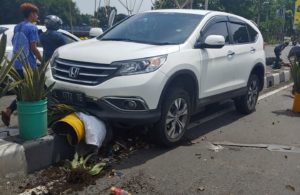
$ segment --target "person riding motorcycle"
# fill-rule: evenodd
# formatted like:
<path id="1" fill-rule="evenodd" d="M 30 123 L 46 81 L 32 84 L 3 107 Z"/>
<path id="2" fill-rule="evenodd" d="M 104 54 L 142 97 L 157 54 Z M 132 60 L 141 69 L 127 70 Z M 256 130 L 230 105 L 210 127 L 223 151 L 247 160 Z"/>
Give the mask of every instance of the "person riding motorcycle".
<path id="1" fill-rule="evenodd" d="M 43 48 L 43 59 L 46 63 L 51 58 L 54 52 L 57 48 L 66 44 L 67 43 L 62 33 L 58 32 L 58 30 L 61 26 L 63 23 L 61 19 L 57 16 L 53 15 L 47 15 L 44 21 L 47 31 L 41 34 L 40 37 L 40 42 Z"/>

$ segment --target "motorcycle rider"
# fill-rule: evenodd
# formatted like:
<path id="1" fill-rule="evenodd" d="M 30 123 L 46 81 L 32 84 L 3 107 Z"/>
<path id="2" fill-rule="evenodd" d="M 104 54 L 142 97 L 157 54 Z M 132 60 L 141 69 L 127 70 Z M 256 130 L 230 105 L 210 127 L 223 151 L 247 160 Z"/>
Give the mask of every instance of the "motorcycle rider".
<path id="1" fill-rule="evenodd" d="M 61 26 L 63 23 L 61 19 L 57 16 L 53 15 L 47 15 L 44 22 L 47 29 L 47 31 L 41 34 L 40 37 L 40 42 L 43 48 L 43 56 L 44 62 L 45 62 L 49 61 L 52 56 L 54 52 L 57 48 L 66 44 L 67 43 L 62 33 L 58 32 L 58 30 Z"/>

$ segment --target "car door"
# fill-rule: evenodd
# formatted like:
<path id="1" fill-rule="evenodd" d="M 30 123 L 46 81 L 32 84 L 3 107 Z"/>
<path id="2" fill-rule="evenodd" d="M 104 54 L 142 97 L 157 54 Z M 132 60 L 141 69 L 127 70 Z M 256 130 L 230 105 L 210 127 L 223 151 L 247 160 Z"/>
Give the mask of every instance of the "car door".
<path id="1" fill-rule="evenodd" d="M 232 90 L 233 86 L 232 81 L 234 80 L 234 76 L 235 72 L 233 68 L 234 54 L 232 47 L 227 24 L 228 18 L 225 16 L 219 16 L 210 20 L 208 24 L 204 28 L 201 32 L 201 36 L 202 42 L 210 35 L 220 35 L 224 36 L 226 42 L 224 47 L 217 49 L 213 49 L 209 48 L 201 49 L 201 63 L 202 67 L 201 80 L 201 98 L 207 97 L 223 93 Z"/>
<path id="2" fill-rule="evenodd" d="M 229 25 L 229 31 L 231 35 L 233 42 L 233 50 L 235 53 L 236 63 L 234 64 L 235 76 L 234 82 L 235 88 L 241 88 L 247 86 L 248 78 L 252 68 L 254 66 L 255 60 L 255 53 L 257 49 L 256 46 L 255 41 L 257 38 L 257 33 L 253 28 L 251 31 L 251 39 L 248 30 L 251 27 L 243 21 L 238 19 L 239 18 L 231 17 L 228 19 L 230 20 Z"/>

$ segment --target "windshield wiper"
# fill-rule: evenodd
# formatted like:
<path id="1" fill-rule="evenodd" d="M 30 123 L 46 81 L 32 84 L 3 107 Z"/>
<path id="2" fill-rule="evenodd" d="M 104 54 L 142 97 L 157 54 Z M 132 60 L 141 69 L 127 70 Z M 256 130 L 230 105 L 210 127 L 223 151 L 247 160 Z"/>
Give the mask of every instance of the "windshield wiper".
<path id="1" fill-rule="evenodd" d="M 149 41 L 149 44 L 158 45 L 177 45 L 175 43 L 167 42 L 152 42 L 150 43 Z"/>
<path id="2" fill-rule="evenodd" d="M 145 44 L 158 45 L 176 45 L 175 43 L 165 42 L 154 42 L 146 41 L 136 40 L 125 38 L 103 38 L 105 39 L 101 39 L 99 40 L 108 41 L 122 41 L 133 42 Z"/>
<path id="3" fill-rule="evenodd" d="M 123 41 L 134 42 L 138 42 L 136 41 L 131 39 L 123 38 L 104 38 L 99 40 L 108 41 Z"/>

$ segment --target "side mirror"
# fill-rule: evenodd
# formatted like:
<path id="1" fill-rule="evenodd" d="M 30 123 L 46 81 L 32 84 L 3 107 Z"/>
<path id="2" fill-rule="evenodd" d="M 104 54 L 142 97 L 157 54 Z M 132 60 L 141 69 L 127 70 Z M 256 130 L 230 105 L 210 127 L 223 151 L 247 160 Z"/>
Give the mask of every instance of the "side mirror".
<path id="1" fill-rule="evenodd" d="M 93 38 L 96 37 L 97 37 L 103 34 L 103 32 L 102 28 L 91 28 L 89 32 L 89 36 Z"/>
<path id="2" fill-rule="evenodd" d="M 195 46 L 197 48 L 210 48 L 215 49 L 224 47 L 225 43 L 225 39 L 224 36 L 218 35 L 210 35 L 204 40 L 204 44 L 203 42 L 197 42 Z"/>

